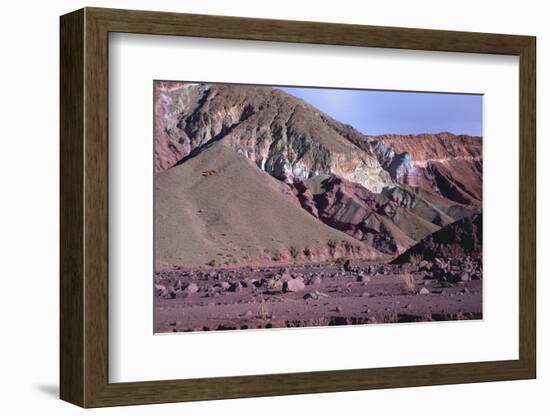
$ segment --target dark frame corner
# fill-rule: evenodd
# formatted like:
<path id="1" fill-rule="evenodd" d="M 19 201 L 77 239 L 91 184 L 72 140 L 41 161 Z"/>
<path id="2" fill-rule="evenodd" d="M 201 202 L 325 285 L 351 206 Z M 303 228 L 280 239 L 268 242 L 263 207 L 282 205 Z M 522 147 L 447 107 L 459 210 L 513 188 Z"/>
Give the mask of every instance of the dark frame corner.
<path id="1" fill-rule="evenodd" d="M 60 395 L 62 399 L 83 407 L 91 407 L 343 391 L 369 389 L 526 379 L 536 378 L 536 278 L 535 274 L 536 224 L 535 132 L 536 124 L 536 38 L 524 36 L 351 25 L 92 8 L 86 8 L 62 16 L 60 20 L 60 114 L 61 145 L 60 162 L 61 211 L 60 276 Z M 520 207 L 519 330 L 519 360 L 300 373 L 127 383 L 108 383 L 108 157 L 108 32 L 118 32 L 359 46 L 510 55 L 520 56 L 520 188 Z"/>

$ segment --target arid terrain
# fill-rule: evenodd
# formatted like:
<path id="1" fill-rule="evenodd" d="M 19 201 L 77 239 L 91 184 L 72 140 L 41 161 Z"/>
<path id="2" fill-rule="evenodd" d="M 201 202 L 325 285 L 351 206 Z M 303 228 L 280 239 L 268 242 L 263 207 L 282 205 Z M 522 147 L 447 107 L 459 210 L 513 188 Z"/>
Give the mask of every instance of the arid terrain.
<path id="1" fill-rule="evenodd" d="M 155 82 L 155 277 L 155 332 L 168 332 L 475 319 L 482 319 L 482 141 L 480 137 L 443 133 L 412 136 L 367 136 L 335 120 L 304 101 L 275 88 L 235 85 Z"/>
<path id="2" fill-rule="evenodd" d="M 215 270 L 184 270 L 160 273 L 156 279 L 156 301 L 155 332 L 177 332 L 199 330 L 218 330 L 360 324 L 477 319 L 481 318 L 481 283 L 478 265 L 472 265 L 476 270 L 471 274 L 461 272 L 461 267 L 457 264 L 457 277 L 451 281 L 433 276 L 440 270 L 438 263 L 423 262 L 417 266 L 400 267 L 383 263 L 361 263 L 347 268 L 331 263 L 284 267 L 238 268 Z"/>

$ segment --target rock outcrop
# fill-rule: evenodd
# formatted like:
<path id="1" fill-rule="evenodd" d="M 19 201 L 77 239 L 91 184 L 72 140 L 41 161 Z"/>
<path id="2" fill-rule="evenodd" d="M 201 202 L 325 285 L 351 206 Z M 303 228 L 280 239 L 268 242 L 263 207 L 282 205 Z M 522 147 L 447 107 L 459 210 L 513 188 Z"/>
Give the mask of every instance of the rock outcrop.
<path id="1" fill-rule="evenodd" d="M 398 153 L 396 155 L 394 148 L 382 140 L 371 140 L 370 144 L 383 168 L 389 172 L 393 180 L 397 180 L 403 177 L 403 176 L 411 174 L 414 170 L 414 164 L 410 153 L 406 152 Z"/>
<path id="2" fill-rule="evenodd" d="M 332 175 L 313 179 L 295 184 L 296 194 L 303 208 L 324 223 L 372 246 L 383 253 L 394 254 L 404 251 L 428 235 L 459 219 L 477 212 L 476 209 L 461 205 L 420 189 L 403 186 L 386 187 L 380 194 L 372 192 L 356 183 Z"/>
<path id="3" fill-rule="evenodd" d="M 344 232 L 359 240 L 364 241 L 378 250 L 385 253 L 393 253 L 400 252 L 412 245 L 415 241 L 405 234 L 386 217 L 383 212 L 385 206 L 389 201 L 383 195 L 373 193 L 360 185 L 335 176 L 332 176 L 323 182 L 324 193 L 316 194 L 315 198 L 319 215 L 319 219 L 328 225 Z"/>
<path id="4" fill-rule="evenodd" d="M 300 181 L 293 184 L 296 191 L 296 197 L 300 204 L 300 206 L 316 218 L 319 218 L 319 215 L 313 195 L 310 190 L 307 186 L 305 182 Z"/>

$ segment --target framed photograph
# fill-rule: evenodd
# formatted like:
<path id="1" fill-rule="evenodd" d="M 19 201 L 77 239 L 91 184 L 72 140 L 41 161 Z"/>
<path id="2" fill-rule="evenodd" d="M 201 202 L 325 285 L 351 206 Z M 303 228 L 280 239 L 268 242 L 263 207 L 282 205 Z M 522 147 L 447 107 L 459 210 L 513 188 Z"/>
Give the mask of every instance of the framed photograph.
<path id="1" fill-rule="evenodd" d="M 61 399 L 85 407 L 93 407 L 525 379 L 536 378 L 535 287 L 535 37 L 91 8 L 61 16 L 61 292 L 60 319 Z"/>

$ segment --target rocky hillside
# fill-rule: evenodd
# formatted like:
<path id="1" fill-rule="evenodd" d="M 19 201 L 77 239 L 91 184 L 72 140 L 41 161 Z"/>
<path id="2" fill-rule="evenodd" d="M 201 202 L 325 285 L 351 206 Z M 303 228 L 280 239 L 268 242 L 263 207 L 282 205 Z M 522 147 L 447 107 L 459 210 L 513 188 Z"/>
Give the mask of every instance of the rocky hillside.
<path id="1" fill-rule="evenodd" d="M 365 136 L 351 127 L 337 121 L 300 99 L 271 87 L 216 84 L 196 84 L 176 82 L 156 82 L 155 87 L 155 170 L 156 242 L 163 267 L 178 264 L 224 264 L 281 261 L 298 261 L 330 259 L 344 254 L 349 257 L 366 258 L 399 254 L 458 220 L 480 212 L 482 167 L 481 139 L 468 136 L 456 136 L 448 133 L 412 136 Z"/>
<path id="2" fill-rule="evenodd" d="M 404 135 L 389 135 L 369 137 L 369 141 L 375 150 L 382 165 L 397 182 L 421 188 L 433 192 L 458 203 L 480 207 L 482 200 L 482 141 L 480 137 L 476 137 L 464 135 L 454 135 L 450 133 L 440 133 L 438 134 Z"/>
<path id="3" fill-rule="evenodd" d="M 363 259 L 380 258 L 380 253 L 371 247 L 319 221 L 302 209 L 287 196 L 288 186 L 259 170 L 250 160 L 228 148 L 222 143 L 214 143 L 187 161 L 155 176 L 155 267 L 157 271 L 173 269 L 180 265 L 187 267 L 262 265 L 334 260 L 341 257 Z"/>
<path id="4" fill-rule="evenodd" d="M 273 88 L 257 86 L 237 86 L 222 84 L 195 84 L 160 82 L 155 84 L 156 104 L 155 133 L 155 171 L 160 172 L 194 155 L 205 144 L 223 140 L 225 145 L 250 159 L 261 169 L 278 179 L 289 183 L 323 174 L 333 174 L 359 184 L 376 193 L 393 183 L 390 176 L 381 166 L 370 146 L 359 147 L 356 143 L 364 143 L 364 136 L 352 128 L 336 121 L 300 99 Z"/>
<path id="5" fill-rule="evenodd" d="M 430 235 L 403 253 L 392 262 L 398 264 L 407 262 L 424 260 L 433 261 L 437 259 L 454 257 L 459 258 L 467 256 L 481 257 L 482 253 L 482 213 L 463 218 L 445 227 Z"/>
<path id="6" fill-rule="evenodd" d="M 391 254 L 402 252 L 430 234 L 464 216 L 473 214 L 476 210 L 453 202 L 431 193 L 417 189 L 398 186 L 385 188 L 381 193 L 374 193 L 360 185 L 332 175 L 330 176 L 319 176 L 295 184 L 296 194 L 303 208 L 314 216 L 333 228 L 340 230 L 357 239 L 366 242 L 381 252 Z"/>

